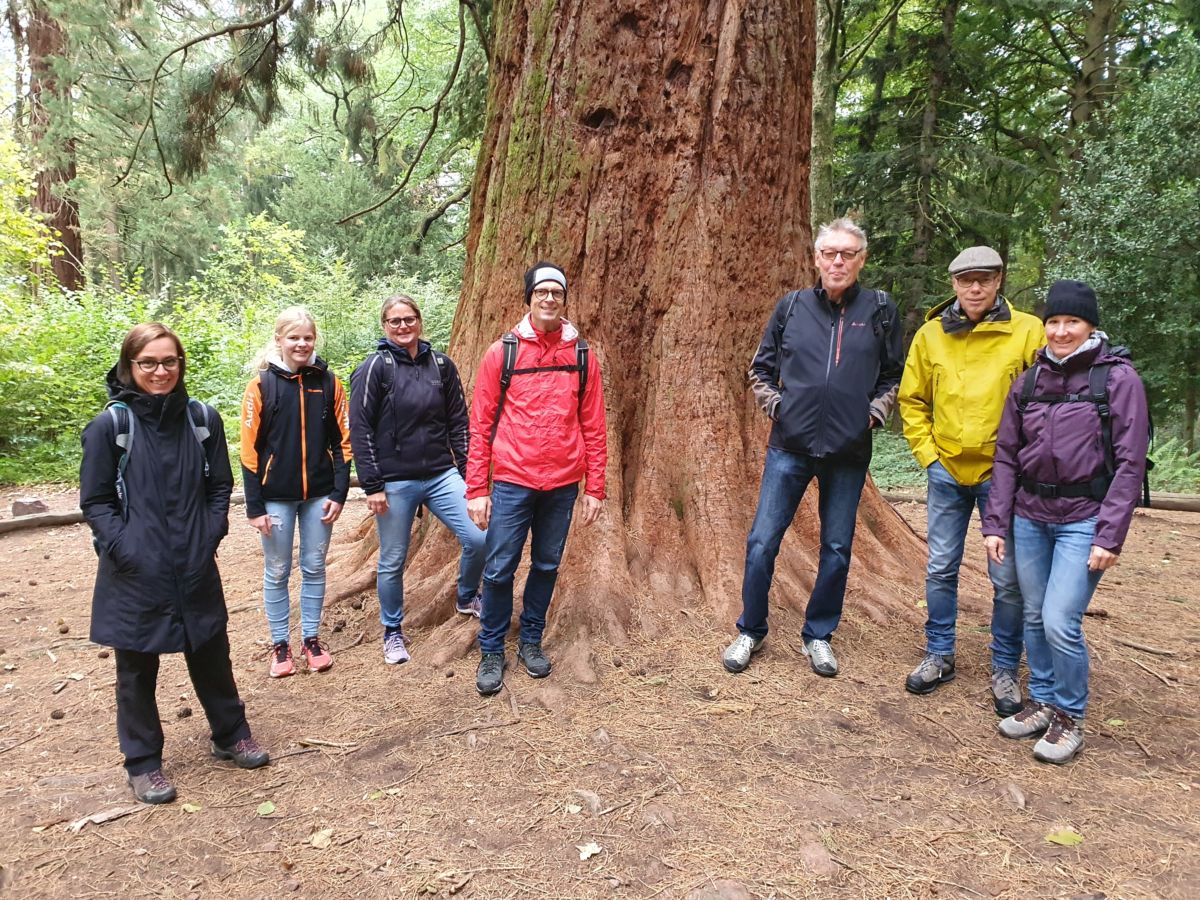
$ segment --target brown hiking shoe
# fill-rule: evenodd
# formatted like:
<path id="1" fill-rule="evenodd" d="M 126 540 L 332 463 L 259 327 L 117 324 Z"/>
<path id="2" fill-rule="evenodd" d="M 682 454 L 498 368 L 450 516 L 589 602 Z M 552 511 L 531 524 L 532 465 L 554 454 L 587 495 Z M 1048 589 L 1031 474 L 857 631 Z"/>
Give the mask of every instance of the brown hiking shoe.
<path id="1" fill-rule="evenodd" d="M 136 799 L 143 803 L 150 804 L 162 804 L 174 801 L 177 795 L 175 787 L 167 780 L 161 768 L 142 774 L 128 776 L 128 782 Z"/>
<path id="2" fill-rule="evenodd" d="M 1019 712 L 1000 721 L 997 726 L 1000 733 L 1006 737 L 1016 739 L 1028 738 L 1044 732 L 1051 724 L 1054 713 L 1053 707 L 1036 702 L 1032 699 L 1026 699 Z"/>
<path id="3" fill-rule="evenodd" d="M 258 768 L 268 764 L 270 760 L 268 752 L 251 737 L 245 737 L 229 747 L 221 747 L 214 742 L 211 747 L 213 756 L 219 759 L 233 760 L 239 768 L 250 769 Z"/>
<path id="4" fill-rule="evenodd" d="M 1057 764 L 1063 764 L 1071 760 L 1083 746 L 1084 740 L 1082 724 L 1057 708 L 1053 713 L 1053 718 L 1045 735 L 1035 744 L 1033 754 L 1039 761 Z"/>

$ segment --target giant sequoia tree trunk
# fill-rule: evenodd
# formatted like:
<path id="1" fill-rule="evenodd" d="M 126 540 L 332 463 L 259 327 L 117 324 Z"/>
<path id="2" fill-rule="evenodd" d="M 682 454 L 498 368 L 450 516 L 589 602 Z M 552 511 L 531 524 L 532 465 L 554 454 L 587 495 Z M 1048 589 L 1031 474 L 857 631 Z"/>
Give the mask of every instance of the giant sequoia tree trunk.
<path id="1" fill-rule="evenodd" d="M 570 277 L 569 312 L 601 360 L 608 404 L 608 501 L 598 524 L 572 528 L 547 633 L 580 678 L 590 678 L 588 642 L 594 635 L 621 643 L 632 633 L 659 634 L 683 613 L 708 619 L 729 631 L 738 613 L 745 539 L 755 508 L 767 430 L 745 387 L 748 364 L 774 302 L 785 289 L 812 283 L 808 187 L 813 22 L 811 0 L 755 0 L 676 4 L 629 0 L 606 4 L 572 0 L 501 0 L 494 11 L 497 25 L 486 127 L 472 199 L 467 268 L 450 351 L 469 381 L 486 347 L 524 314 L 521 272 L 539 257 L 560 263 Z M 894 600 L 919 579 L 922 544 L 870 486 L 863 501 L 849 601 L 881 621 L 913 603 Z M 458 548 L 443 528 L 421 525 L 406 577 L 407 622 L 445 625 L 434 634 L 447 654 L 467 649 L 475 630 L 449 612 Z M 818 547 L 814 486 L 783 546 L 773 599 L 777 607 L 801 608 L 813 583 Z"/>

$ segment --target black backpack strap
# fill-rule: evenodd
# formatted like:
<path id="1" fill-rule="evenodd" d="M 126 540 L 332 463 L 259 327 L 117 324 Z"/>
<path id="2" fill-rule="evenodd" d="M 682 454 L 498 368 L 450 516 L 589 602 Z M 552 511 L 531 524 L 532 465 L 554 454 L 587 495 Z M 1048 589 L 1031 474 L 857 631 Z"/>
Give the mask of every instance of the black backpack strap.
<path id="1" fill-rule="evenodd" d="M 391 352 L 385 349 L 381 349 L 376 352 L 383 359 L 384 367 L 381 378 L 383 390 L 383 395 L 390 397 L 394 386 L 395 380 L 394 368 L 396 364 Z"/>
<path id="2" fill-rule="evenodd" d="M 892 326 L 889 306 L 890 296 L 886 291 L 874 290 L 876 303 L 872 318 L 872 323 L 877 339 L 884 339 Z"/>
<path id="3" fill-rule="evenodd" d="M 1037 375 L 1039 367 L 1036 363 L 1024 372 L 1021 378 L 1021 385 L 1017 399 L 1017 406 L 1019 414 L 1023 417 L 1029 404 L 1033 398 L 1036 389 Z"/>
<path id="4" fill-rule="evenodd" d="M 782 343 L 785 329 L 799 297 L 802 292 L 798 290 L 793 290 L 786 295 L 787 305 L 783 318 L 777 325 L 775 332 L 776 363 L 774 377 L 775 384 L 779 386 L 781 365 Z"/>
<path id="5" fill-rule="evenodd" d="M 115 487 L 123 521 L 128 520 L 128 494 L 124 476 L 136 431 L 136 418 L 132 415 L 128 405 L 121 401 L 113 400 L 106 405 L 106 409 L 113 423 L 114 431 L 114 443 L 122 450 L 118 460 L 115 481 Z"/>
<path id="6" fill-rule="evenodd" d="M 208 406 L 193 398 L 188 399 L 188 421 L 193 434 L 202 449 L 203 471 L 206 480 L 210 475 L 210 468 L 207 456 L 207 448 L 206 443 L 211 434 L 208 416 Z"/>
<path id="7" fill-rule="evenodd" d="M 582 338 L 577 338 L 576 345 L 577 363 L 579 382 L 578 398 L 581 405 L 586 388 L 588 377 L 588 362 L 590 353 L 590 349 L 586 341 Z"/>
<path id="8" fill-rule="evenodd" d="M 1115 472 L 1115 455 L 1113 445 L 1111 421 L 1112 417 L 1107 382 L 1112 363 L 1101 362 L 1090 367 L 1088 377 L 1090 399 L 1095 404 L 1100 420 L 1106 473 L 1110 480 Z"/>
<path id="9" fill-rule="evenodd" d="M 516 370 L 515 365 L 519 346 L 517 337 L 513 332 L 509 331 L 502 336 L 502 366 L 500 378 L 500 391 L 494 420 L 490 431 L 489 444 L 494 442 L 505 401 L 512 377 Z"/>

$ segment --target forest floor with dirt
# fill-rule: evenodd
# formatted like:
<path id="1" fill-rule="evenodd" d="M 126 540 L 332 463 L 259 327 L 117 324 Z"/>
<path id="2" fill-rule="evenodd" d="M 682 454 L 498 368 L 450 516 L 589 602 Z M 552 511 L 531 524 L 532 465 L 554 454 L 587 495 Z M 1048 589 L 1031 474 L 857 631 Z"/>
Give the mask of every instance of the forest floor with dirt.
<path id="1" fill-rule="evenodd" d="M 86 526 L 43 528 L 0 537 L 0 895 L 28 897 L 373 897 L 378 896 L 716 898 L 871 897 L 1194 897 L 1200 895 L 1200 590 L 1200 514 L 1139 510 L 1121 564 L 1102 581 L 1085 626 L 1092 654 L 1092 694 L 1086 747 L 1074 764 L 1060 768 L 1034 762 L 1030 743 L 999 738 L 987 688 L 987 621 L 977 612 L 960 618 L 958 679 L 925 698 L 904 693 L 903 677 L 919 659 L 923 638 L 913 627 L 877 628 L 849 610 L 835 642 L 842 673 L 835 679 L 816 678 L 800 653 L 800 616 L 776 603 L 771 637 L 747 673 L 729 676 L 718 661 L 732 627 L 682 608 L 659 640 L 595 648 L 596 684 L 573 683 L 564 673 L 536 682 L 510 666 L 506 691 L 485 700 L 474 691 L 475 654 L 438 666 L 422 654 L 423 631 L 412 633 L 413 662 L 386 668 L 374 594 L 326 609 L 335 668 L 276 681 L 267 678 L 267 631 L 261 610 L 261 553 L 235 508 L 232 532 L 220 549 L 235 670 L 255 735 L 274 754 L 271 767 L 246 773 L 210 757 L 205 723 L 180 656 L 164 656 L 158 695 L 166 734 L 165 770 L 180 792 L 176 803 L 158 807 L 138 805 L 127 790 L 114 737 L 114 659 L 87 639 L 94 556 Z M 366 504 L 350 502 L 334 542 L 348 542 Z M 899 511 L 923 535 L 924 507 L 902 503 Z M 981 561 L 983 546 L 973 528 L 968 555 Z M 76 498 L 60 490 L 51 506 L 67 510 Z"/>

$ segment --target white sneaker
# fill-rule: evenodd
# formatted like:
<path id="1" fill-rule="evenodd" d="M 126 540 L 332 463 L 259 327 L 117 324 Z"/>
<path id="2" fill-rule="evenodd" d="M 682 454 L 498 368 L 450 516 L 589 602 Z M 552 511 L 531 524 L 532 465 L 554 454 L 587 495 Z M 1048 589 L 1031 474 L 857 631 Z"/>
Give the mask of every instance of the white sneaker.
<path id="1" fill-rule="evenodd" d="M 763 646 L 763 639 L 757 639 L 745 633 L 740 633 L 723 653 L 722 660 L 724 666 L 729 672 L 736 673 L 743 671 L 748 667 L 752 654 L 758 651 Z"/>
<path id="2" fill-rule="evenodd" d="M 410 655 L 407 649 L 402 631 L 398 629 L 394 631 L 385 631 L 384 640 L 384 663 L 391 665 L 404 663 L 410 660 Z"/>
<path id="3" fill-rule="evenodd" d="M 836 658 L 828 641 L 820 640 L 815 640 L 804 643 L 804 653 L 809 658 L 811 667 L 815 673 L 824 677 L 832 677 L 836 676 L 838 669 Z"/>

